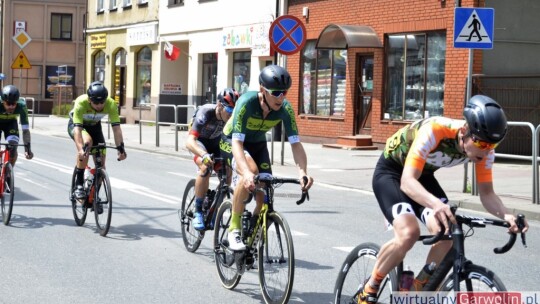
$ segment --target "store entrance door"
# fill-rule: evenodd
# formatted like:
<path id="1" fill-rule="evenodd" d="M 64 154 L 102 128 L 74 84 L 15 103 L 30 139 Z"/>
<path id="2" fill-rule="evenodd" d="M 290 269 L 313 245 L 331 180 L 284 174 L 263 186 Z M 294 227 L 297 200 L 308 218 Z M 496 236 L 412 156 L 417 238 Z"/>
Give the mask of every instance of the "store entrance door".
<path id="1" fill-rule="evenodd" d="M 373 90 L 373 66 L 374 58 L 372 54 L 359 54 L 356 61 L 357 77 L 355 85 L 357 93 L 355 102 L 356 112 L 355 122 L 356 126 L 355 128 L 356 134 L 370 134 L 371 124 L 371 109 Z"/>

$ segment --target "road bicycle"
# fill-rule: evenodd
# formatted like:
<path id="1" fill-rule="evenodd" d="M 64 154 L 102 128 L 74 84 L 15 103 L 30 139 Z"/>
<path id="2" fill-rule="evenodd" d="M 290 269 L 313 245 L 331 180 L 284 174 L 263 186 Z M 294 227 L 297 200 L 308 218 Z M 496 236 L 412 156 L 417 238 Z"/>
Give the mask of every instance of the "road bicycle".
<path id="1" fill-rule="evenodd" d="M 24 146 L 24 145 L 5 143 L 0 143 L 0 146 L 5 146 L 5 148 L 0 151 L 0 164 L 1 168 L 0 175 L 0 202 L 3 222 L 5 225 L 9 225 L 12 213 L 14 197 L 15 195 L 14 180 L 14 176 L 13 167 L 10 162 L 10 148 L 18 146 Z"/>
<path id="2" fill-rule="evenodd" d="M 301 184 L 299 179 L 270 177 L 266 178 L 255 176 L 255 184 L 259 185 L 255 191 L 264 191 L 264 203 L 258 217 L 251 218 L 251 214 L 248 210 L 243 213 L 242 220 L 242 239 L 247 249 L 243 251 L 233 251 L 229 249 L 228 232 L 231 220 L 232 202 L 228 199 L 221 204 L 216 219 L 216 227 L 214 233 L 214 242 L 215 260 L 219 277 L 223 286 L 228 289 L 232 289 L 237 286 L 245 270 L 257 268 L 260 285 L 263 297 L 266 303 L 276 304 L 281 303 L 287 303 L 292 291 L 294 276 L 294 251 L 292 237 L 288 224 L 284 217 L 274 209 L 274 189 L 286 183 Z M 308 192 L 304 191 L 300 199 L 295 203 L 299 205 L 310 198 Z M 252 192 L 244 203 L 248 203 L 254 195 Z"/>
<path id="3" fill-rule="evenodd" d="M 84 152 L 89 151 L 94 157 L 95 168 L 92 168 L 89 178 L 84 181 L 84 189 L 87 196 L 81 200 L 76 199 L 74 194 L 76 187 L 77 166 L 75 168 L 72 177 L 71 188 L 69 196 L 72 206 L 73 213 L 75 221 L 78 226 L 84 225 L 87 215 L 89 209 L 94 212 L 96 226 L 97 230 L 101 236 L 106 236 L 110 228 L 112 213 L 112 193 L 110 181 L 102 162 L 102 157 L 106 148 L 117 149 L 118 151 L 119 147 L 111 146 L 102 143 L 89 147 L 85 145 L 83 148 Z"/>
<path id="4" fill-rule="evenodd" d="M 452 247 L 427 281 L 421 291 L 457 292 L 461 291 L 472 292 L 478 292 L 487 291 L 491 292 L 506 291 L 506 287 L 497 275 L 485 267 L 477 265 L 465 257 L 465 238 L 474 235 L 474 228 L 484 228 L 489 225 L 509 228 L 510 224 L 505 220 L 469 216 L 456 214 L 455 216 L 457 224 L 451 224 L 451 235 L 445 235 L 443 228 L 438 235 L 423 235 L 418 238 L 426 245 L 431 245 L 441 240 L 453 240 Z M 364 243 L 359 245 L 350 252 L 342 265 L 334 289 L 335 303 L 359 303 L 358 298 L 374 267 L 380 248 L 376 243 Z M 381 283 L 378 295 L 378 303 L 391 303 L 393 295 L 400 290 L 399 285 L 402 280 L 403 268 L 403 261 L 391 271 Z M 511 233 L 508 241 L 504 246 L 493 249 L 496 254 L 501 254 L 510 250 L 516 241 L 516 234 Z M 524 226 L 524 216 L 520 214 L 517 218 L 517 224 L 521 231 Z M 521 233 L 522 243 L 526 248 L 525 234 Z M 464 224 L 470 228 L 464 233 L 463 228 Z M 450 207 L 454 213 L 457 207 Z"/>
<path id="5" fill-rule="evenodd" d="M 191 179 L 186 186 L 183 196 L 181 209 L 178 212 L 181 225 L 183 241 L 186 248 L 189 252 L 195 252 L 199 247 L 205 235 L 205 231 L 214 229 L 215 217 L 219 207 L 225 198 L 230 199 L 233 190 L 227 185 L 227 171 L 224 159 L 220 157 L 213 158 L 214 166 L 213 170 L 216 172 L 219 182 L 215 189 L 208 189 L 203 206 L 203 212 L 205 229 L 200 231 L 193 228 L 192 222 L 194 218 L 195 208 L 195 179 Z M 211 169 L 204 174 L 211 174 Z"/>

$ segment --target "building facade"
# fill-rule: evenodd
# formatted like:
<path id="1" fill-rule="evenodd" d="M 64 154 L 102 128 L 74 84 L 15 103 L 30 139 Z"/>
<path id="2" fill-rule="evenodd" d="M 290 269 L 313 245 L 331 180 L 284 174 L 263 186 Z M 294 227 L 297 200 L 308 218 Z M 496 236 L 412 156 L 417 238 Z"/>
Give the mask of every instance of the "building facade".
<path id="1" fill-rule="evenodd" d="M 4 0 L 0 2 L 2 6 L 1 39 L 1 65 L 0 70 L 5 76 L 1 83 L 17 85 L 23 97 L 33 97 L 36 101 L 35 113 L 51 113 L 53 106 L 61 104 L 71 103 L 72 98 L 83 91 L 85 68 L 85 44 L 83 32 L 83 22 L 86 11 L 86 0 L 60 0 L 50 1 Z"/>

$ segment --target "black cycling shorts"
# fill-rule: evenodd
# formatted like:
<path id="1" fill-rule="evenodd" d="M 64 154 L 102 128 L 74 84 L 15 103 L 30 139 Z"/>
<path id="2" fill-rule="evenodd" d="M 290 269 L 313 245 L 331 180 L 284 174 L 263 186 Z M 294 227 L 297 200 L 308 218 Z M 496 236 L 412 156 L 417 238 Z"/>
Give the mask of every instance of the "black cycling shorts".
<path id="1" fill-rule="evenodd" d="M 254 160 L 258 167 L 259 174 L 267 174 L 272 175 L 272 171 L 270 158 L 268 149 L 267 142 L 263 142 L 249 143 L 244 142 L 243 145 L 244 151 L 248 153 L 253 160 Z M 232 140 L 224 135 L 223 135 L 221 140 L 220 145 L 222 156 L 226 161 L 227 164 L 235 169 L 233 165 L 232 144 Z"/>
<path id="2" fill-rule="evenodd" d="M 101 122 L 98 123 L 94 125 L 83 125 L 83 133 L 84 131 L 88 133 L 92 139 L 93 145 L 96 145 L 100 143 L 106 143 L 103 135 Z M 68 123 L 68 133 L 70 137 L 74 140 L 74 124 L 71 118 Z"/>
<path id="3" fill-rule="evenodd" d="M 372 182 L 373 190 L 383 214 L 391 225 L 394 219 L 401 214 L 413 214 L 425 224 L 427 217 L 432 210 L 421 205 L 414 201 L 401 191 L 400 186 L 403 167 L 390 158 L 386 159 L 383 154 L 380 158 L 375 169 Z M 433 172 L 423 172 L 418 180 L 423 187 L 429 192 L 440 199 L 445 203 L 449 202 L 447 196 L 436 179 Z"/>

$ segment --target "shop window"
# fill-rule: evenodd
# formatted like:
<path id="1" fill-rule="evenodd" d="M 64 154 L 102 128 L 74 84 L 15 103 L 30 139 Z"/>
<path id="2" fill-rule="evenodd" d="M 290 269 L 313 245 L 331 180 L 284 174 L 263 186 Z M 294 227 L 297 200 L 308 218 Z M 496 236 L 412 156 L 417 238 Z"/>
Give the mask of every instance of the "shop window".
<path id="1" fill-rule="evenodd" d="M 386 75 L 386 88 L 384 114 L 384 119 L 401 120 L 414 120 L 432 116 L 442 116 L 444 111 L 445 65 L 446 41 L 446 32 L 439 32 L 391 35 L 386 36 L 386 56 L 387 60 Z"/>
<path id="2" fill-rule="evenodd" d="M 140 104 L 151 103 L 151 74 L 152 54 L 152 50 L 148 47 L 143 47 L 137 54 L 137 61 L 136 84 L 136 91 L 135 106 L 138 106 Z"/>
<path id="3" fill-rule="evenodd" d="M 243 52 L 233 52 L 233 75 L 232 79 L 234 80 L 233 88 L 240 94 L 247 92 L 249 88 L 250 78 L 251 51 L 245 51 Z"/>
<path id="4" fill-rule="evenodd" d="M 104 52 L 100 50 L 94 55 L 93 60 L 94 64 L 94 68 L 93 81 L 97 81 L 104 82 L 105 78 L 105 60 L 106 56 Z"/>
<path id="5" fill-rule="evenodd" d="M 208 53 L 203 55 L 202 90 L 203 90 L 202 95 L 204 98 L 203 103 L 214 103 L 216 99 L 217 95 L 217 89 L 216 85 L 217 79 L 217 53 Z M 220 88 L 221 91 L 224 88 Z"/>
<path id="6" fill-rule="evenodd" d="M 67 14 L 51 13 L 51 32 L 50 34 L 51 40 L 72 40 L 72 14 Z"/>
<path id="7" fill-rule="evenodd" d="M 301 99 L 300 112 L 304 114 L 312 114 L 322 116 L 344 116 L 345 110 L 345 92 L 346 80 L 347 50 L 319 50 L 315 49 L 315 41 L 308 41 L 304 47 L 302 54 L 302 66 Z"/>

